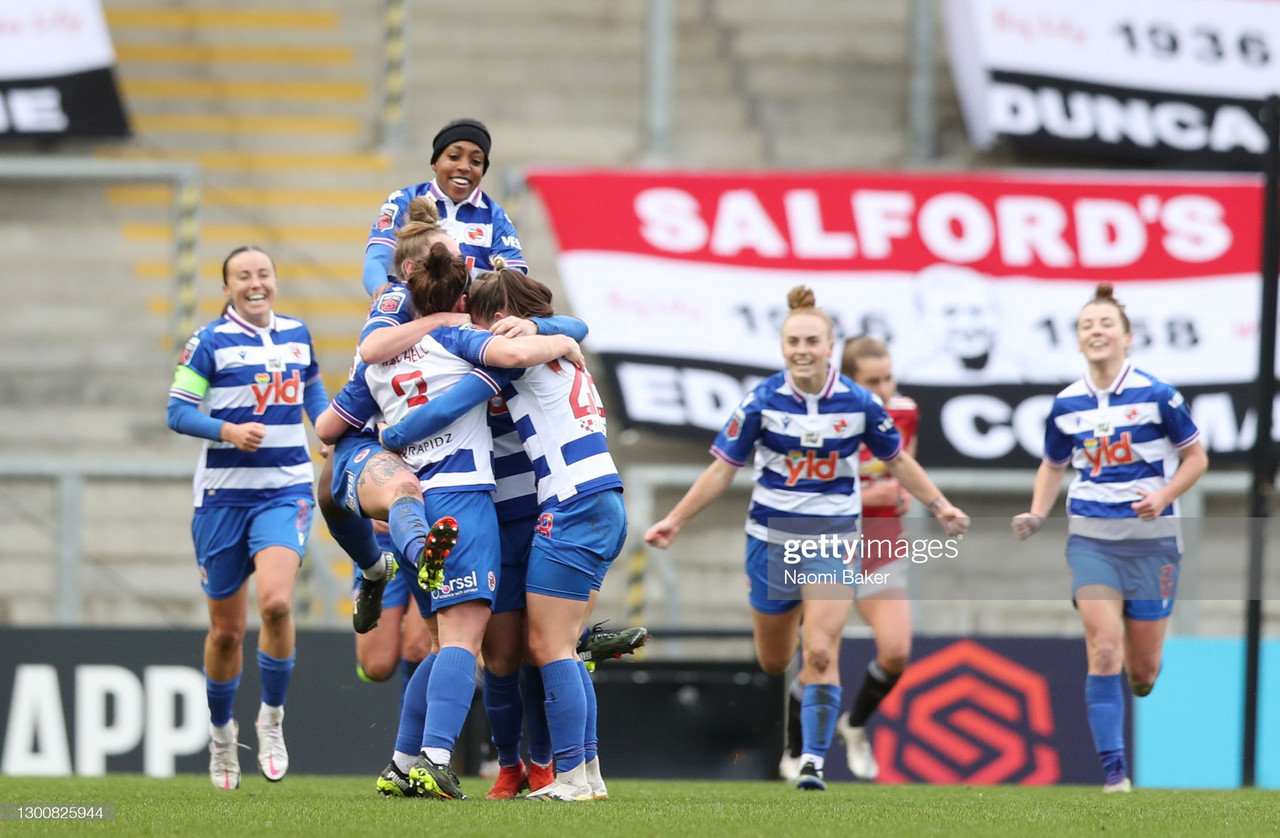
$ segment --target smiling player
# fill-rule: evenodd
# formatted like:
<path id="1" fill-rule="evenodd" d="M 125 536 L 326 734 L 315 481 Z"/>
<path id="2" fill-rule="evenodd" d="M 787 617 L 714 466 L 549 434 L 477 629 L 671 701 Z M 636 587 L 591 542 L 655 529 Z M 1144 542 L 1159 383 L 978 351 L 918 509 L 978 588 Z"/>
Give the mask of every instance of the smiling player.
<path id="1" fill-rule="evenodd" d="M 1176 501 L 1207 470 L 1208 458 L 1184 399 L 1175 388 L 1132 366 L 1126 359 L 1132 340 L 1129 318 L 1108 283 L 1101 283 L 1076 320 L 1079 348 L 1089 365 L 1086 375 L 1057 394 L 1046 425 L 1045 452 L 1035 480 L 1030 511 L 1013 517 L 1012 528 L 1022 541 L 1037 533 L 1056 500 L 1067 464 L 1078 470 L 1068 490 L 1067 513 L 1070 520 L 1066 554 L 1072 573 L 1073 598 L 1084 626 L 1088 663 L 1085 693 L 1089 723 L 1105 775 L 1104 793 L 1131 791 L 1124 745 L 1124 701 L 1119 673 L 1125 668 L 1135 697 L 1150 694 L 1160 670 L 1163 641 L 1176 590 L 1182 543 Z"/>

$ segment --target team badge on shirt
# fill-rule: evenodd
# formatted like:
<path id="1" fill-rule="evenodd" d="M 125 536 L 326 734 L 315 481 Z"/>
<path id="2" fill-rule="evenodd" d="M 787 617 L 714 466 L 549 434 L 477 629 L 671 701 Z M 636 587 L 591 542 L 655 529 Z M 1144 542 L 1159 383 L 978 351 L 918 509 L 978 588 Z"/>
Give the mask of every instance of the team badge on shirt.
<path id="1" fill-rule="evenodd" d="M 383 204 L 375 227 L 379 230 L 390 229 L 394 224 L 396 216 L 398 213 L 398 207 L 395 203 L 389 202 Z"/>
<path id="2" fill-rule="evenodd" d="M 179 365 L 186 365 L 194 354 L 200 343 L 199 338 L 193 335 L 186 343 L 178 361 Z"/>
<path id="3" fill-rule="evenodd" d="M 401 293 L 388 293 L 383 295 L 378 305 L 379 310 L 383 313 L 394 313 L 400 308 L 404 300 L 404 295 Z"/>
<path id="4" fill-rule="evenodd" d="M 463 243 L 481 247 L 486 247 L 490 246 L 492 239 L 492 225 L 484 224 L 468 224 L 464 227 L 463 234 Z"/>
<path id="5" fill-rule="evenodd" d="M 740 436 L 743 421 L 745 420 L 745 411 L 740 407 L 735 409 L 726 427 L 725 434 L 728 439 L 735 440 Z"/>

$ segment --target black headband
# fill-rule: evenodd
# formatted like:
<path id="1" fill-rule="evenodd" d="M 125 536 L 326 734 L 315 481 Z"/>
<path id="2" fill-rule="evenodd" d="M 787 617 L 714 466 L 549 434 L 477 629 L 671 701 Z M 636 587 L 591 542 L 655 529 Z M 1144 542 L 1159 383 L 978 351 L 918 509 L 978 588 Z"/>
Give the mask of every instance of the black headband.
<path id="1" fill-rule="evenodd" d="M 439 131 L 433 140 L 433 153 L 430 161 L 433 165 L 445 149 L 455 142 L 464 141 L 472 142 L 484 152 L 484 173 L 489 169 L 491 138 L 486 126 L 478 120 L 464 118 L 450 122 Z"/>

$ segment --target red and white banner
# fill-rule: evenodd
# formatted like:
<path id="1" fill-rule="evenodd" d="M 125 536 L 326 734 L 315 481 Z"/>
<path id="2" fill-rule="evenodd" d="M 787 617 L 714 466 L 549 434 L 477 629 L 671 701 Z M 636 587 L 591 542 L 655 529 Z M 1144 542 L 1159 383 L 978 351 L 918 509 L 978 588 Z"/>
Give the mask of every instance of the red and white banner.
<path id="1" fill-rule="evenodd" d="M 575 312 L 591 325 L 588 347 L 601 357 L 622 399 L 623 423 L 717 430 L 746 386 L 781 367 L 779 328 L 791 286 L 807 284 L 837 324 L 837 340 L 866 332 L 888 340 L 904 392 L 936 407 L 938 423 L 981 430 L 980 439 L 947 430 L 955 450 L 923 459 L 954 463 L 1038 452 L 1046 396 L 1083 371 L 1073 321 L 1099 281 L 1113 282 L 1133 321 L 1135 362 L 1180 386 L 1218 388 L 1255 379 L 1259 293 L 1261 182 L 1259 178 L 1127 175 L 722 173 L 546 170 L 530 174 L 530 183 L 542 196 L 560 243 L 559 267 Z M 1242 416 L 1235 416 L 1230 451 L 1250 432 Z M 1008 416 L 991 403 L 953 400 L 963 396 L 998 399 L 1004 393 Z M 1034 397 L 1036 406 L 1021 412 L 1040 419 L 1018 421 L 1019 404 Z M 997 445 L 989 428 L 1008 426 Z"/>

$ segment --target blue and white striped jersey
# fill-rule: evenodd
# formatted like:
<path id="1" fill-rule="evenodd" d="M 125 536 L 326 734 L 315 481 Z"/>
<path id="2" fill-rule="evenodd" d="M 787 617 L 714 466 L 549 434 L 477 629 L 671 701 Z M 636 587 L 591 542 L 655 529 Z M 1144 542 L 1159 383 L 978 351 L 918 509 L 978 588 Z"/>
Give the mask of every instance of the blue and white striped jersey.
<path id="1" fill-rule="evenodd" d="M 1071 465 L 1078 471 L 1066 494 L 1071 533 L 1112 540 L 1135 538 L 1164 538 L 1178 535 L 1176 501 L 1163 510 L 1161 522 L 1141 522 L 1130 505 L 1140 499 L 1139 491 L 1154 492 L 1166 486 L 1179 464 L 1178 451 L 1197 441 L 1200 435 L 1182 395 L 1172 386 L 1126 363 L 1109 389 L 1099 391 L 1086 376 L 1063 389 L 1055 397 L 1046 426 L 1044 460 L 1055 466 Z"/>
<path id="2" fill-rule="evenodd" d="M 464 330 L 465 339 L 459 346 L 460 353 L 477 365 L 477 373 L 485 372 L 502 384 L 501 393 L 523 448 L 532 464 L 537 483 L 537 500 L 541 509 L 576 497 L 623 486 L 608 448 L 606 438 L 606 422 L 601 398 L 588 371 L 558 360 L 523 370 L 501 370 L 485 367 L 485 351 L 492 341 L 506 339 L 494 337 L 484 330 Z"/>
<path id="3" fill-rule="evenodd" d="M 466 200 L 456 204 L 442 193 L 433 180 L 396 190 L 387 197 L 370 231 L 366 247 L 366 260 L 372 257 L 383 263 L 388 278 L 394 278 L 396 274 L 393 263 L 396 242 L 395 232 L 408 217 L 408 206 L 414 197 L 426 196 L 435 201 L 442 227 L 457 241 L 462 255 L 474 275 L 493 269 L 493 256 L 501 256 L 509 267 L 527 271 L 527 266 L 515 228 L 504 210 L 478 187 Z"/>
<path id="4" fill-rule="evenodd" d="M 526 369 L 524 374 L 504 387 L 502 392 L 525 450 L 532 462 L 537 481 L 539 506 L 543 508 L 567 501 L 571 498 L 622 487 L 622 482 L 607 446 L 605 414 L 600 396 L 592 378 L 586 370 L 559 359 Z"/>
<path id="5" fill-rule="evenodd" d="M 205 440 L 194 481 L 194 506 L 251 506 L 282 497 L 312 498 L 314 474 L 303 419 L 304 392 L 307 387 L 322 386 L 311 337 L 303 321 L 274 314 L 268 327 L 256 327 L 231 310 L 194 334 L 183 349 L 169 396 L 198 405 L 205 402 L 211 417 L 235 423 L 260 422 L 267 427 L 265 438 L 256 452 L 242 452 L 229 442 Z"/>
<path id="6" fill-rule="evenodd" d="M 753 489 L 746 528 L 747 535 L 770 542 L 769 519 L 798 518 L 825 518 L 833 533 L 854 533 L 862 509 L 859 472 L 859 449 L 864 442 L 875 457 L 887 462 L 897 457 L 902 449 L 902 439 L 879 398 L 832 368 L 820 394 L 809 394 L 799 389 L 785 370 L 768 377 L 744 398 L 714 441 L 710 453 L 734 467 L 744 467 L 754 448 Z M 785 533 L 775 533 L 772 542 L 785 538 Z"/>
<path id="7" fill-rule="evenodd" d="M 504 396 L 500 394 L 492 397 L 487 404 L 488 423 L 493 439 L 495 488 L 494 499 L 495 511 L 500 522 L 512 521 L 534 516 L 539 512 L 537 481 L 532 463 L 522 443 Z"/>
<path id="8" fill-rule="evenodd" d="M 360 428 L 380 412 L 386 422 L 393 424 L 401 420 L 411 409 L 445 393 L 473 370 L 473 365 L 458 354 L 456 346 L 461 329 L 450 327 L 436 330 L 405 352 L 390 361 L 372 365 L 360 363 L 353 377 L 333 399 L 332 408 L 353 427 Z M 492 440 L 487 424 L 485 407 L 479 404 L 437 434 L 407 447 L 400 452 L 405 462 L 419 477 L 424 491 L 493 491 Z M 486 379 L 496 394 L 501 386 L 491 379 Z"/>

